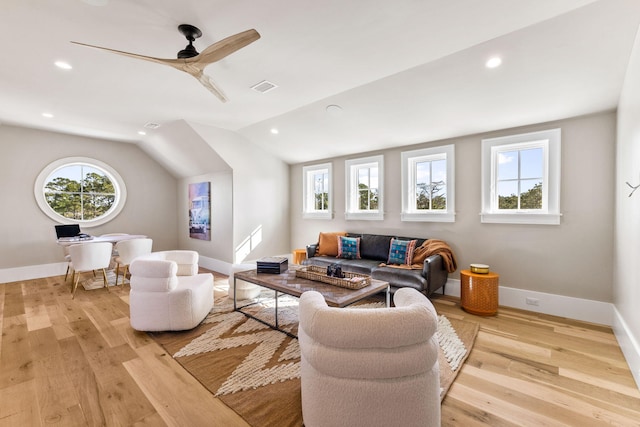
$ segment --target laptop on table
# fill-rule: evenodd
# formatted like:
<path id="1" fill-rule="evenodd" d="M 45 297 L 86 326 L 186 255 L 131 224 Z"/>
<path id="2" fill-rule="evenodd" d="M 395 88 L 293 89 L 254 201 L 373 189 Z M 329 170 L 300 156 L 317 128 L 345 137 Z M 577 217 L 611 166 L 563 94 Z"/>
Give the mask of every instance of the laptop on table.
<path id="1" fill-rule="evenodd" d="M 81 232 L 79 224 L 69 224 L 67 225 L 55 225 L 56 235 L 58 240 L 87 240 L 93 238 L 88 235 Z"/>

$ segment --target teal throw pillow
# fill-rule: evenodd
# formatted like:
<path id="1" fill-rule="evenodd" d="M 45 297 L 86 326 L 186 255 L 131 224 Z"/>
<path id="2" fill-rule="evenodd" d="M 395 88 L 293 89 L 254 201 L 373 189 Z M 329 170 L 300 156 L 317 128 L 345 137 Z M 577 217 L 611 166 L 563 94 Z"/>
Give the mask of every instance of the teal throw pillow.
<path id="1" fill-rule="evenodd" d="M 360 238 L 355 238 L 349 237 L 339 236 L 338 249 L 338 258 L 349 259 L 360 259 Z"/>
<path id="2" fill-rule="evenodd" d="M 387 264 L 403 264 L 410 265 L 412 261 L 413 255 L 417 241 L 415 240 L 400 240 L 393 238 L 390 243 L 390 249 Z"/>

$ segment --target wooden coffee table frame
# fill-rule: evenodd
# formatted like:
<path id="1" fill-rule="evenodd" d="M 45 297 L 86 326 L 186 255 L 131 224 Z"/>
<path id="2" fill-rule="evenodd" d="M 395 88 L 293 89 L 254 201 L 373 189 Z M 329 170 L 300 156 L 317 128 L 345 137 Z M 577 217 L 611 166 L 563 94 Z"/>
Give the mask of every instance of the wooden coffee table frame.
<path id="1" fill-rule="evenodd" d="M 386 306 L 390 307 L 390 287 L 388 282 L 371 279 L 370 285 L 360 289 L 348 289 L 320 282 L 298 277 L 295 274 L 296 266 L 290 266 L 289 270 L 280 274 L 257 273 L 257 269 L 234 273 L 234 311 L 238 311 L 251 318 L 295 338 L 298 338 L 287 331 L 280 329 L 278 321 L 278 303 L 279 293 L 300 298 L 303 292 L 313 290 L 321 293 L 329 306 L 342 308 L 384 291 L 386 295 Z M 275 326 L 241 309 L 257 304 L 253 302 L 239 307 L 237 303 L 236 280 L 243 280 L 275 291 Z"/>

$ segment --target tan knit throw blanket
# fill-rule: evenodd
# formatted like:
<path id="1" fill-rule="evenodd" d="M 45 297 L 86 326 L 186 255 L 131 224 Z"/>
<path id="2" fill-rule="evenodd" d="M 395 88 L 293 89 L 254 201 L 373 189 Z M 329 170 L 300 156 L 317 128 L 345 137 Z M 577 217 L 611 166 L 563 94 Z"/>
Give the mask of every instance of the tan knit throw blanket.
<path id="1" fill-rule="evenodd" d="M 423 244 L 415 249 L 412 260 L 412 265 L 388 265 L 383 263 L 379 266 L 387 266 L 396 268 L 413 269 L 422 269 L 425 259 L 433 255 L 438 254 L 442 256 L 446 268 L 449 273 L 453 273 L 457 268 L 457 262 L 454 253 L 447 243 L 441 240 L 435 239 L 428 239 L 423 242 Z"/>

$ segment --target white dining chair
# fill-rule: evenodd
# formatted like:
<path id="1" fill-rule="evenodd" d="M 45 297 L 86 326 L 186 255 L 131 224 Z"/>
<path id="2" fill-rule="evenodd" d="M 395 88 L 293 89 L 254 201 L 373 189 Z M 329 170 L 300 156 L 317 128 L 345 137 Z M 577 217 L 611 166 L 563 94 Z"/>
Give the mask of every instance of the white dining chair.
<path id="1" fill-rule="evenodd" d="M 109 266 L 111 261 L 112 244 L 107 242 L 96 242 L 92 243 L 88 243 L 72 245 L 68 247 L 72 265 L 75 275 L 72 290 L 72 297 L 74 299 L 80 277 L 82 272 L 93 272 L 96 270 L 102 270 L 104 286 L 108 288 L 106 270 Z"/>
<path id="2" fill-rule="evenodd" d="M 99 236 L 99 238 L 105 238 L 121 236 L 127 236 L 130 234 L 126 233 L 107 233 Z M 112 257 L 115 261 L 115 258 L 119 255 L 115 246 L 115 244 L 111 244 L 113 245 L 112 250 Z"/>
<path id="3" fill-rule="evenodd" d="M 124 281 L 129 268 L 129 266 L 134 259 L 142 255 L 151 254 L 153 240 L 149 238 L 142 238 L 138 239 L 133 239 L 120 241 L 114 246 L 118 254 L 115 258 L 116 266 L 116 286 L 118 283 L 118 279 L 120 266 L 123 266 L 122 285 L 124 285 Z"/>

